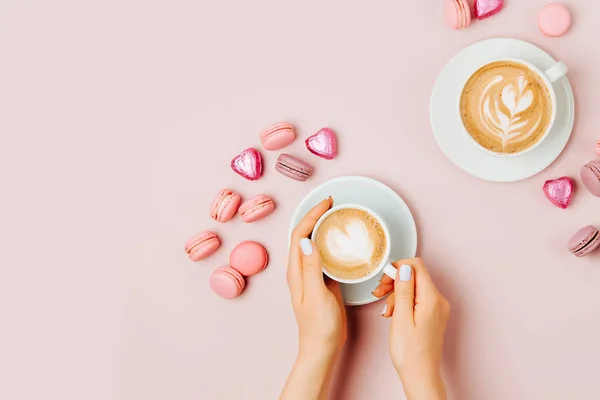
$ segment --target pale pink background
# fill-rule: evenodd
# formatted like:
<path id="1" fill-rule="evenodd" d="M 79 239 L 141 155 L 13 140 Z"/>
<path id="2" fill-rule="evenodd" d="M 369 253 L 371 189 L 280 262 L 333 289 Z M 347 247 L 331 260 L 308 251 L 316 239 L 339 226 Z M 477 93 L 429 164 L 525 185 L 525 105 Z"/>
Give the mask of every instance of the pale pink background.
<path id="1" fill-rule="evenodd" d="M 600 358 L 600 254 L 579 261 L 564 248 L 571 234 L 585 224 L 600 225 L 599 200 L 580 188 L 569 211 L 557 210 L 545 200 L 541 187 L 545 180 L 565 175 L 576 177 L 580 166 L 593 157 L 592 145 L 600 136 L 598 111 L 600 6 L 596 1 L 568 1 L 574 14 L 574 27 L 565 38 L 547 39 L 538 32 L 535 17 L 546 0 L 508 1 L 502 13 L 458 33 L 444 26 L 440 1 L 282 1 L 130 0 L 80 1 L 4 0 L 0 6 L 0 129 L 2 133 L 3 239 L 6 243 L 2 295 L 2 398 L 153 399 L 276 399 L 294 359 L 297 345 L 296 328 L 285 283 L 287 235 L 290 219 L 301 198 L 313 187 L 333 177 L 355 173 L 383 180 L 405 198 L 417 219 L 420 254 L 430 266 L 433 277 L 453 306 L 444 353 L 444 372 L 452 399 L 598 399 L 598 362 Z M 533 42 L 568 64 L 577 102 L 577 121 L 571 142 L 559 160 L 540 175 L 516 184 L 491 184 L 469 176 L 450 163 L 437 146 L 429 124 L 429 99 L 434 80 L 446 61 L 466 45 L 491 37 L 515 37 Z M 403 399 L 402 389 L 389 360 L 387 341 L 389 321 L 380 318 L 381 303 L 349 309 L 350 340 L 332 389 L 332 399 Z M 289 180 L 274 172 L 275 153 L 264 153 L 266 172 L 260 182 L 245 182 L 229 169 L 230 158 L 248 146 L 259 146 L 258 134 L 262 127 L 282 119 L 295 123 L 302 138 L 327 124 L 339 133 L 340 157 L 328 162 L 308 154 L 300 138 L 287 150 L 314 163 L 317 172 L 305 184 Z M 245 294 L 233 302 L 218 298 L 208 287 L 209 274 L 227 262 L 230 248 L 246 239 L 260 240 L 272 256 L 268 269 L 250 280 Z M 209 220 L 208 207 L 214 193 L 227 186 L 248 197 L 263 191 L 273 196 L 279 207 L 267 220 L 245 226 L 238 218 L 224 226 Z M 213 229 L 224 239 L 222 249 L 206 262 L 190 263 L 182 249 L 187 236 L 204 229 Z"/>

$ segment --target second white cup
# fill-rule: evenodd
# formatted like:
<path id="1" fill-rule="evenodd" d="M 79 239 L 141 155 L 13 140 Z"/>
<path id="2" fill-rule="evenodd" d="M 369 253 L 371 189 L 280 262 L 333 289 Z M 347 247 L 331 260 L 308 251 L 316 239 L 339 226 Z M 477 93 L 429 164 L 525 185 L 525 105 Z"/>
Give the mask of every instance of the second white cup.
<path id="1" fill-rule="evenodd" d="M 549 135 L 554 125 L 556 119 L 557 111 L 556 93 L 553 84 L 568 73 L 568 67 L 562 62 L 557 62 L 551 67 L 544 72 L 529 62 L 520 59 L 508 58 L 502 58 L 489 61 L 477 67 L 469 76 L 458 94 L 457 107 L 457 112 L 463 128 L 463 132 L 471 142 L 475 144 L 479 149 L 488 154 L 500 157 L 516 157 L 530 152 L 538 147 Z M 551 120 L 543 136 L 532 146 L 520 152 L 511 154 L 497 153 L 483 147 L 469 134 L 462 121 L 460 107 L 461 96 L 468 81 L 475 73 L 486 65 L 495 63 L 502 61 L 506 61 L 521 64 L 538 75 L 542 80 L 546 86 L 550 94 L 552 111 Z"/>

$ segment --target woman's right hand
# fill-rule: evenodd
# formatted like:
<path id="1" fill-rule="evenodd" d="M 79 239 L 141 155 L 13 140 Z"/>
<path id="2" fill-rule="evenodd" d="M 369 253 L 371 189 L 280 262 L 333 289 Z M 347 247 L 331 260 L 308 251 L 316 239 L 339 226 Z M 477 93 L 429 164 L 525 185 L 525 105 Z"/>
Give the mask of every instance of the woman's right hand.
<path id="1" fill-rule="evenodd" d="M 386 300 L 383 316 L 392 319 L 390 334 L 390 350 L 393 363 L 401 379 L 408 399 L 446 399 L 446 390 L 441 376 L 440 367 L 445 330 L 450 311 L 449 303 L 437 290 L 422 260 L 416 258 L 394 262 L 394 266 L 398 269 L 395 281 L 385 275 L 375 292 L 374 296 L 381 297 L 390 292 L 395 291 Z"/>

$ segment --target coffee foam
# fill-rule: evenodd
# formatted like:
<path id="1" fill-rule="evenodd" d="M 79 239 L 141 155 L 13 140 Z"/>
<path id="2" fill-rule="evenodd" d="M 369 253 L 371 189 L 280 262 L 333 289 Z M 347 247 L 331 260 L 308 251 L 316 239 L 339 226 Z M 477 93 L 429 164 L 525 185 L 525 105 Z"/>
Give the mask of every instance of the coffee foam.
<path id="1" fill-rule="evenodd" d="M 324 220 L 314 238 L 318 248 L 325 268 L 330 274 L 343 279 L 357 279 L 369 274 L 381 264 L 386 248 L 386 240 L 385 233 L 380 223 L 371 215 L 364 211 L 356 209 L 343 209 L 333 213 Z"/>
<path id="2" fill-rule="evenodd" d="M 374 249 L 373 243 L 371 243 L 368 230 L 364 222 L 359 219 L 350 219 L 344 227 L 340 228 L 334 227 L 326 232 L 326 249 L 332 257 L 349 266 L 354 266 L 370 262 Z"/>
<path id="3" fill-rule="evenodd" d="M 524 151 L 539 141 L 545 134 L 551 121 L 552 113 L 552 106 L 549 90 L 541 77 L 525 65 L 508 61 L 501 61 L 486 65 L 473 74 L 465 86 L 461 98 L 460 105 L 461 117 L 468 133 L 483 147 L 498 153 L 512 153 Z"/>

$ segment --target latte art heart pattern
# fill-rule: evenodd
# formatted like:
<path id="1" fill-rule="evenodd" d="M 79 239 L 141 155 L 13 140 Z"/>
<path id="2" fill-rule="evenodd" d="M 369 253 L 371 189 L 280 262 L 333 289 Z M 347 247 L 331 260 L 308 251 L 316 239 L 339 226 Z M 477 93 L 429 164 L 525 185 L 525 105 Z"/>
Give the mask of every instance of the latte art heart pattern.
<path id="1" fill-rule="evenodd" d="M 351 281 L 365 277 L 377 269 L 388 256 L 388 241 L 385 229 L 376 217 L 367 211 L 354 208 L 341 206 L 338 210 L 333 211 L 319 223 L 312 237 L 320 254 L 325 273 L 332 277 Z"/>
<path id="2" fill-rule="evenodd" d="M 369 236 L 369 231 L 362 221 L 356 219 L 351 221 L 342 229 L 334 228 L 329 231 L 327 235 L 327 249 L 331 255 L 339 261 L 349 265 L 358 265 L 366 263 L 370 263 L 374 250 L 372 242 Z"/>

